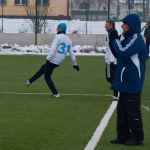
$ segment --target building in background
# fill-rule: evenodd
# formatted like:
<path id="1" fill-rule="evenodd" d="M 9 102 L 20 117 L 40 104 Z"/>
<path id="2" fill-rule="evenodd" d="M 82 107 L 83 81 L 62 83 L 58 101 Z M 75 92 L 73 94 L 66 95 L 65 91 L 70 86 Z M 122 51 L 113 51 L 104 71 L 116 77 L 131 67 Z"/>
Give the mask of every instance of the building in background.
<path id="1" fill-rule="evenodd" d="M 35 16 L 35 12 L 36 0 L 0 0 L 0 17 L 9 18 L 29 18 Z M 48 8 L 47 11 L 46 17 L 49 19 L 70 19 L 69 12 L 68 0 L 37 0 L 38 7 L 39 6 L 46 7 Z M 33 13 L 30 13 L 31 17 L 27 12 L 27 7 L 31 9 Z M 34 13 L 33 11 L 34 9 Z"/>
<path id="2" fill-rule="evenodd" d="M 56 20 L 63 19 L 68 20 L 73 19 L 77 19 L 85 21 L 96 21 L 105 20 L 109 18 L 118 20 L 122 19 L 125 15 L 132 13 L 134 13 L 138 14 L 140 18 L 144 21 L 148 20 L 150 15 L 150 0 L 4 0 L 0 0 L 0 17 L 9 18 L 28 18 L 35 17 L 35 9 L 36 1 L 37 1 L 38 6 L 40 6 L 45 9 L 45 7 L 47 7 L 46 12 L 43 16 L 47 19 L 52 19 Z M 27 8 L 33 11 L 27 12 Z"/>
<path id="3" fill-rule="evenodd" d="M 140 18 L 144 21 L 147 19 L 150 19 L 149 17 L 150 15 L 150 0 L 70 0 L 71 6 L 71 15 L 72 19 L 77 19 L 84 20 L 89 21 L 87 20 L 94 21 L 101 20 L 105 20 L 109 18 L 113 19 L 118 20 L 122 19 L 125 15 L 132 13 L 134 13 L 138 14 Z"/>

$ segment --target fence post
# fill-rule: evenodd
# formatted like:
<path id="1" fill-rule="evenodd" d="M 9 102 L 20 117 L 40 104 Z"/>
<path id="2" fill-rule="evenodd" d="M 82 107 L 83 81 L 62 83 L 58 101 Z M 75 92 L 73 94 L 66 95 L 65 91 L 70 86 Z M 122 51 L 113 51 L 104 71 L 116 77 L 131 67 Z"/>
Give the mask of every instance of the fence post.
<path id="1" fill-rule="evenodd" d="M 4 5 L 4 1 L 2 0 L 2 31 L 1 31 L 3 34 L 3 13 L 4 11 L 3 10 L 3 5 L 4 7 L 3 3 Z"/>
<path id="2" fill-rule="evenodd" d="M 108 0 L 108 12 L 107 16 L 108 14 L 107 18 L 109 21 L 110 17 L 110 0 Z"/>
<path id="3" fill-rule="evenodd" d="M 38 15 L 37 11 L 39 11 L 37 9 L 38 5 L 37 7 L 38 3 L 37 0 L 35 0 L 35 10 L 36 8 L 35 13 L 35 45 L 37 45 L 37 34 L 38 30 L 37 32 L 38 25 L 37 20 L 38 22 L 38 17 L 37 13 Z"/>

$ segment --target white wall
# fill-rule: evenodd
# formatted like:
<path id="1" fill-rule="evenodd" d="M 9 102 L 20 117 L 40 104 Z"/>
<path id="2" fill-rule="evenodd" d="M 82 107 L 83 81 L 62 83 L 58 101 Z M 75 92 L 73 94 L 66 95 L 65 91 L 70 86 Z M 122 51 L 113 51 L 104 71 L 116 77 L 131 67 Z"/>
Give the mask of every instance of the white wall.
<path id="1" fill-rule="evenodd" d="M 87 34 L 106 34 L 106 32 L 104 28 L 105 22 L 106 21 L 87 21 L 89 22 L 77 20 L 67 21 L 68 20 L 61 21 L 53 20 L 49 20 L 47 21 L 46 32 L 50 34 L 52 33 L 56 33 L 56 28 L 58 24 L 58 23 L 65 22 L 67 24 L 68 28 L 67 33 L 74 33 L 72 32 L 76 31 L 80 34 L 86 34 L 86 29 L 88 30 Z M 8 19 L 4 18 L 3 21 L 4 34 L 5 33 L 19 33 L 19 31 L 27 31 L 27 33 L 33 33 L 31 26 L 32 22 L 28 19 Z M 121 27 L 122 22 L 116 22 L 116 28 L 120 34 L 122 32 Z M 2 19 L 0 19 L 0 29 L 2 25 Z M 146 23 L 142 23 L 142 28 L 145 24 Z"/>

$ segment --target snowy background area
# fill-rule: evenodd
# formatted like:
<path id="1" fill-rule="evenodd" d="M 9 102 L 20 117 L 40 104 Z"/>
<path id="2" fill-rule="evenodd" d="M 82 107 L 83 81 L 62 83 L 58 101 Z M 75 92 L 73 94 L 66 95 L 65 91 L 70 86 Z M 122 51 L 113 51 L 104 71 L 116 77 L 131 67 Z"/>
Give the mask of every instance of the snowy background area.
<path id="1" fill-rule="evenodd" d="M 33 45 L 21 47 L 21 46 L 17 44 L 11 45 L 10 45 L 7 43 L 3 44 L 1 44 L 0 47 L 0 55 L 24 55 L 28 54 L 37 55 L 47 55 L 50 50 L 50 46 L 46 45 L 37 46 Z M 78 55 L 86 55 L 84 56 L 92 55 L 94 56 L 99 55 L 103 55 L 104 53 L 104 51 L 105 47 L 99 47 L 89 46 L 85 46 L 75 45 L 73 48 L 75 54 Z"/>
<path id="2" fill-rule="evenodd" d="M 66 20 L 48 20 L 47 19 L 45 28 L 46 26 L 45 32 L 49 34 L 54 33 L 56 33 L 56 28 L 59 23 L 65 22 L 67 25 L 67 32 L 68 34 L 76 32 L 79 34 L 86 34 L 86 28 L 88 34 L 104 34 L 106 33 L 104 29 L 105 21 L 91 21 L 85 22 L 87 21 L 74 20 L 70 21 Z M 3 21 L 3 32 L 6 33 L 17 33 L 21 32 L 28 33 L 33 33 L 32 28 L 32 23 L 30 19 L 8 19 L 4 18 Z M 121 22 L 117 22 L 116 25 L 116 27 L 119 33 L 122 31 L 120 26 L 121 26 L 122 23 Z M 2 27 L 2 18 L 0 21 L 0 30 Z M 44 34 L 44 30 L 43 28 L 43 32 Z"/>
<path id="3" fill-rule="evenodd" d="M 67 34 L 75 33 L 82 34 L 86 34 L 86 28 L 87 30 L 87 34 L 106 34 L 105 27 L 104 29 L 105 21 L 99 21 L 95 22 L 87 21 L 89 22 L 77 20 L 67 21 L 68 20 L 61 21 L 53 20 L 49 20 L 47 21 L 46 22 L 46 29 L 45 27 L 46 34 L 55 34 L 56 32 L 56 28 L 59 23 L 64 22 L 68 25 Z M 47 54 L 50 49 L 49 45 L 45 45 L 37 46 L 33 45 L 27 46 L 22 47 L 16 43 L 17 44 L 12 45 L 8 45 L 8 43 L 1 43 L 0 46 L 0 54 L 3 55 L 11 55 L 11 54 L 15 55 L 30 54 L 43 55 L 47 55 Z M 3 33 L 33 33 L 31 25 L 33 23 L 29 20 L 31 19 L 5 19 L 4 17 L 3 22 Z M 75 45 L 73 48 L 76 55 L 103 55 L 103 50 L 105 47 L 85 46 Z M 121 26 L 122 22 L 116 22 L 116 30 L 117 28 L 119 34 L 121 34 L 122 31 Z M 2 27 L 2 18 L 0 21 L 0 30 Z M 142 28 L 145 24 L 146 23 L 142 23 Z"/>
<path id="4" fill-rule="evenodd" d="M 87 34 L 106 34 L 106 32 L 104 28 L 105 22 L 106 21 L 91 21 L 85 22 L 87 21 L 73 20 L 69 21 L 67 20 L 48 20 L 46 21 L 45 32 L 49 34 L 54 33 L 56 33 L 56 28 L 58 24 L 64 22 L 66 23 L 68 28 L 67 27 L 67 32 L 68 34 L 76 32 L 79 34 L 86 34 L 86 28 L 87 30 Z M 3 21 L 3 32 L 6 33 L 22 33 L 20 32 L 29 33 L 33 33 L 32 28 L 32 23 L 30 19 L 8 19 L 4 18 Z M 120 34 L 122 31 L 121 26 L 122 22 L 116 22 L 116 28 Z M 0 30 L 2 27 L 2 19 L 0 19 Z M 142 23 L 142 28 L 145 24 L 146 23 Z M 44 28 L 43 31 L 44 33 Z"/>

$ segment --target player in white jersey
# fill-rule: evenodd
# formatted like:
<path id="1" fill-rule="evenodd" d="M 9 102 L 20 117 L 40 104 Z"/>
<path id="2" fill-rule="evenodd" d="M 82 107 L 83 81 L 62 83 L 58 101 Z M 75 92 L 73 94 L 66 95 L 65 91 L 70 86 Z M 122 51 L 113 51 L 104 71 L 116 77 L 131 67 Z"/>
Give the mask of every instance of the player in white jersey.
<path id="1" fill-rule="evenodd" d="M 72 47 L 72 43 L 68 36 L 66 35 L 66 31 L 67 27 L 65 23 L 60 23 L 57 27 L 57 34 L 54 39 L 51 45 L 51 49 L 48 54 L 46 59 L 46 63 L 42 65 L 40 69 L 29 79 L 26 82 L 26 83 L 28 86 L 30 85 L 36 80 L 44 74 L 44 78 L 48 86 L 53 94 L 53 97 L 57 97 L 56 98 L 60 97 L 60 95 L 57 90 L 54 84 L 54 83 L 51 78 L 52 72 L 53 72 L 55 68 L 59 67 L 61 63 L 62 63 L 65 58 L 68 52 L 70 56 L 72 61 L 73 68 L 79 71 L 79 67 L 77 64 L 76 57 L 73 51 Z"/>
<path id="2" fill-rule="evenodd" d="M 109 38 L 107 33 L 106 37 L 105 48 L 106 46 L 105 51 L 105 58 L 106 68 L 105 70 L 106 74 L 106 78 L 109 83 L 113 83 L 112 82 L 114 76 L 117 63 L 117 61 L 113 54 L 112 53 L 109 46 Z M 107 20 L 105 24 L 105 29 L 108 33 L 108 31 L 111 32 L 114 30 L 116 30 L 115 27 L 115 22 L 111 20 Z M 114 91 L 114 95 L 112 96 L 112 100 L 118 100 L 118 92 L 116 91 Z"/>

